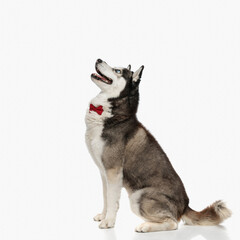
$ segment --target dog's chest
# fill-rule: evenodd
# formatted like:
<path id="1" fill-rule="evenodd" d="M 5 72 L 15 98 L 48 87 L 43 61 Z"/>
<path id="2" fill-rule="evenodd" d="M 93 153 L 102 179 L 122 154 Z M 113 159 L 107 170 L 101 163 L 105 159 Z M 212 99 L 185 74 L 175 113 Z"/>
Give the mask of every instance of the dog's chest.
<path id="1" fill-rule="evenodd" d="M 90 117 L 88 116 L 92 113 L 87 113 L 86 118 L 87 129 L 86 132 L 86 142 L 89 151 L 92 156 L 92 157 L 99 168 L 102 168 L 101 158 L 104 147 L 104 141 L 102 137 L 101 137 L 103 129 L 103 124 L 99 123 L 95 124 L 95 127 L 92 121 L 92 117 L 90 115 Z"/>
<path id="2" fill-rule="evenodd" d="M 104 149 L 105 143 L 104 138 L 103 140 L 102 135 L 104 127 L 104 121 L 108 118 L 112 116 L 111 113 L 109 103 L 104 99 L 98 96 L 90 102 L 96 107 L 100 105 L 103 106 L 103 111 L 101 115 L 94 111 L 87 110 L 86 116 L 85 120 L 87 129 L 86 128 L 86 133 L 85 137 L 87 146 L 90 153 L 96 164 L 100 169 L 101 171 L 105 171 L 102 162 L 102 154 Z"/>

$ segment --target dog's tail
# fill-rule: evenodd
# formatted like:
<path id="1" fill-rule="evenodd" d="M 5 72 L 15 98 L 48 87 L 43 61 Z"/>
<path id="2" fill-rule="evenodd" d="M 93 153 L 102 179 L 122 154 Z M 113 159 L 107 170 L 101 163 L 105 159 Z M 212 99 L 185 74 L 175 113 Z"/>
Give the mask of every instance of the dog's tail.
<path id="1" fill-rule="evenodd" d="M 222 201 L 221 200 L 214 202 L 214 203 L 203 210 L 199 212 L 193 210 L 189 207 L 188 206 L 182 217 L 182 219 L 186 224 L 191 225 L 217 225 L 224 221 L 226 219 L 230 217 L 232 213 L 231 212 L 226 206 L 226 204 Z"/>

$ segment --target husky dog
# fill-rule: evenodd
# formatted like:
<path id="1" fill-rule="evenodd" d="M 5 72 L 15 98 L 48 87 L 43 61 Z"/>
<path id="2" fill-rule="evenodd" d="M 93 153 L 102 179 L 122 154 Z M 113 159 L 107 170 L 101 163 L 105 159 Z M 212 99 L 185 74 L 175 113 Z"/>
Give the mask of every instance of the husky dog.
<path id="1" fill-rule="evenodd" d="M 101 221 L 99 228 L 110 228 L 114 227 L 119 204 L 121 189 L 123 187 L 127 190 L 132 211 L 146 221 L 137 227 L 136 232 L 147 232 L 178 229 L 178 222 L 182 219 L 186 224 L 193 225 L 217 225 L 227 218 L 231 216 L 231 212 L 222 201 L 217 201 L 200 212 L 195 211 L 188 206 L 189 202 L 183 183 L 171 164 L 168 158 L 156 140 L 137 119 L 136 115 L 139 99 L 139 85 L 144 67 L 143 65 L 136 71 L 132 73 L 130 64 L 127 68 L 112 68 L 105 62 L 98 58 L 95 65 L 96 73 L 91 74 L 91 80 L 102 90 L 99 94 L 91 100 L 90 107 L 87 112 L 86 117 L 86 143 L 92 157 L 100 171 L 103 187 L 103 193 L 104 205 L 102 213 L 95 216 L 94 221 Z"/>

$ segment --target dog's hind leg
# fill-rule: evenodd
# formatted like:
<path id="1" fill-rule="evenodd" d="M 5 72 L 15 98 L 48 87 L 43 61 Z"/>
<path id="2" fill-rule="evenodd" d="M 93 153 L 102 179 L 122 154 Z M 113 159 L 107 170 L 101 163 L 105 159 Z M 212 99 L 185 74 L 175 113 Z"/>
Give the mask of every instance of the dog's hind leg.
<path id="1" fill-rule="evenodd" d="M 146 221 L 134 229 L 138 232 L 145 232 L 162 231 L 173 230 L 177 229 L 178 225 L 177 216 L 177 207 L 164 195 L 152 189 L 144 189 L 134 192 L 130 197 L 130 201 L 133 212 L 144 219 Z"/>

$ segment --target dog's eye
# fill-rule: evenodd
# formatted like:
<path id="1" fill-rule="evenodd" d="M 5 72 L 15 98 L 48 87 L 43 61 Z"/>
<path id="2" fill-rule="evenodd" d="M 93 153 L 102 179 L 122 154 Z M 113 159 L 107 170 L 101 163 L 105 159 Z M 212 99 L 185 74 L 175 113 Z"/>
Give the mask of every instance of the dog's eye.
<path id="1" fill-rule="evenodd" d="M 118 74 L 122 73 L 120 72 L 122 71 L 118 69 L 114 69 L 114 71 Z"/>

